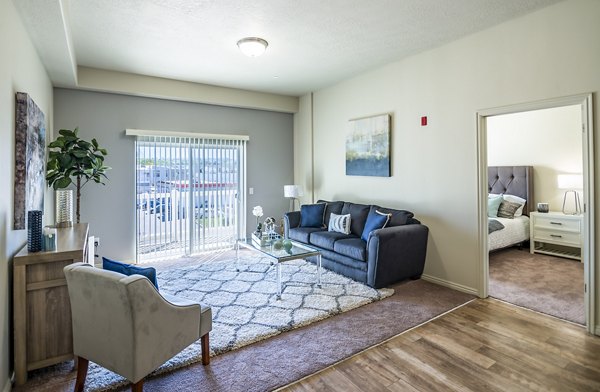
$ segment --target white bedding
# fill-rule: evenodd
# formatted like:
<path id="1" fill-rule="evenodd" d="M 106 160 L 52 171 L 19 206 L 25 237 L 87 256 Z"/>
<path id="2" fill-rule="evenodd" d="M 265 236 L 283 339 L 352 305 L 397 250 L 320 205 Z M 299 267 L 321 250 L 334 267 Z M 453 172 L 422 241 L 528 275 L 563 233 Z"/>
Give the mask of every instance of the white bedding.
<path id="1" fill-rule="evenodd" d="M 510 246 L 528 240 L 530 235 L 529 223 L 529 217 L 523 215 L 512 219 L 504 218 L 487 218 L 490 219 L 495 219 L 502 223 L 505 227 L 504 229 L 498 230 L 488 235 L 488 250 L 490 251 Z"/>

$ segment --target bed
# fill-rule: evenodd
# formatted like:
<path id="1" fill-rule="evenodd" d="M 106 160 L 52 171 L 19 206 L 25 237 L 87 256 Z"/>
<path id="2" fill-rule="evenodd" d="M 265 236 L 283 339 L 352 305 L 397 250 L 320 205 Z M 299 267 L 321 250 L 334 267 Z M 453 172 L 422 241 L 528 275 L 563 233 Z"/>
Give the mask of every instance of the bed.
<path id="1" fill-rule="evenodd" d="M 529 213 L 534 210 L 533 193 L 533 166 L 488 166 L 488 193 L 496 195 L 513 195 L 525 200 L 522 215 L 511 219 L 507 218 L 488 218 L 490 226 L 497 226 L 498 229 L 488 234 L 488 250 L 492 251 L 521 244 L 529 239 Z M 497 225 L 498 221 L 501 225 Z M 490 222 L 493 220 L 497 222 Z"/>

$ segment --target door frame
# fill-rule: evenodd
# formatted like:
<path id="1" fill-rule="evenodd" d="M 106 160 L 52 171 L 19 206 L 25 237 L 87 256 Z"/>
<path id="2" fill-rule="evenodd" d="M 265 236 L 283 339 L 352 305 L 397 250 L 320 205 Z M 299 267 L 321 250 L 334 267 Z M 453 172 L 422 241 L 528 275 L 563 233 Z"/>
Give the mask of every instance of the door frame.
<path id="1" fill-rule="evenodd" d="M 487 172 L 487 117 L 498 115 L 515 113 L 567 106 L 580 105 L 582 116 L 583 193 L 583 245 L 582 260 L 584 264 L 584 282 L 585 288 L 584 301 L 586 325 L 588 332 L 595 334 L 596 319 L 595 314 L 595 300 L 596 296 L 595 277 L 596 266 L 595 249 L 595 231 L 594 174 L 593 109 L 593 98 L 592 93 L 582 94 L 480 110 L 476 113 L 477 127 L 478 191 L 478 227 L 479 239 L 478 244 L 480 257 L 479 270 L 478 295 L 482 298 L 488 298 L 489 280 L 489 262 L 487 220 L 488 181 Z"/>

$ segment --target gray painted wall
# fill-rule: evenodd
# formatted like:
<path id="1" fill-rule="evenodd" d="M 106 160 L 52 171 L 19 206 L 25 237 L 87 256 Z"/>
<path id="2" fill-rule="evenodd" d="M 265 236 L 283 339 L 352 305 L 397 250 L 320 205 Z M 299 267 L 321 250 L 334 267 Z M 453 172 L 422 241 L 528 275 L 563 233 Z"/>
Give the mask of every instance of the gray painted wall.
<path id="1" fill-rule="evenodd" d="M 255 219 L 251 214 L 252 206 L 262 205 L 266 216 L 280 217 L 289 207 L 289 201 L 283 197 L 283 185 L 293 183 L 293 118 L 291 114 L 262 111 L 112 94 L 55 88 L 54 93 L 54 130 L 79 127 L 81 137 L 87 140 L 94 138 L 109 151 L 105 164 L 112 167 L 108 174 L 110 179 L 106 186 L 90 184 L 82 191 L 81 221 L 90 223 L 90 233 L 101 238 L 98 255 L 124 260 L 133 260 L 135 256 L 135 201 L 134 138 L 124 135 L 127 128 L 168 131 L 234 134 L 244 134 L 249 136 L 247 159 L 247 187 L 254 187 L 254 195 L 247 195 L 247 231 L 251 232 L 255 225 Z"/>

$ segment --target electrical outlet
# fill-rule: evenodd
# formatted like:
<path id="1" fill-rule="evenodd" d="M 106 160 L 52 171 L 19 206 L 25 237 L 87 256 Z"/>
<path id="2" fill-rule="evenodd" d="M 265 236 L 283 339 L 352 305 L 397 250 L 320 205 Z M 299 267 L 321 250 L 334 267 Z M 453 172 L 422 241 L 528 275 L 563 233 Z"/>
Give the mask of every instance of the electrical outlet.
<path id="1" fill-rule="evenodd" d="M 94 246 L 97 247 L 100 245 L 100 237 L 94 237 Z"/>

